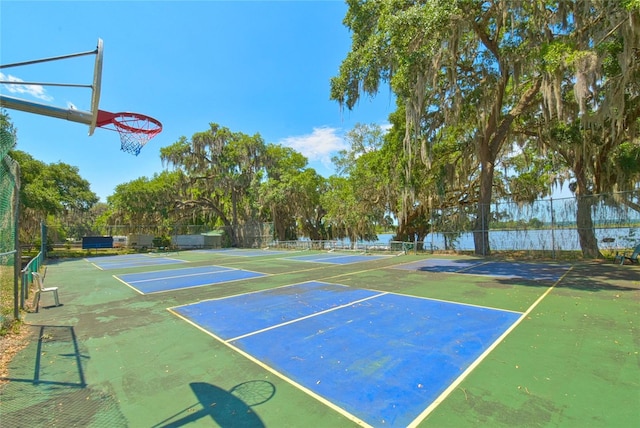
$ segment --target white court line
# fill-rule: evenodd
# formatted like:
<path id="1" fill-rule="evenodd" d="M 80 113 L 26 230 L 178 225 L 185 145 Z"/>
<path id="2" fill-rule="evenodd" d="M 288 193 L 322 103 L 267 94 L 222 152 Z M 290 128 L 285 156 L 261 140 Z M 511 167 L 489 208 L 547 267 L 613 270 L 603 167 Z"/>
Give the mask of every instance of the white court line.
<path id="1" fill-rule="evenodd" d="M 524 313 L 475 360 L 448 388 L 444 391 L 415 419 L 409 424 L 407 428 L 412 428 L 416 427 L 447 398 L 486 357 L 525 319 L 529 316 L 529 315 L 537 306 L 562 280 L 573 269 L 572 265 L 569 270 L 540 296 Z"/>
<path id="2" fill-rule="evenodd" d="M 288 287 L 292 287 L 308 283 L 319 283 L 331 285 L 339 285 L 344 287 L 348 287 L 338 284 L 334 284 L 322 281 L 311 280 L 299 283 L 288 284 L 271 288 L 263 289 L 225 296 L 208 299 L 201 300 L 193 302 L 166 308 L 170 310 L 210 301 L 213 301 L 226 299 L 266 292 L 266 291 L 275 290 Z M 271 276 L 273 275 L 267 274 L 263 274 L 266 276 Z"/>
<path id="3" fill-rule="evenodd" d="M 308 315 L 282 323 L 278 324 L 238 336 L 227 340 L 227 342 L 231 342 L 255 335 L 281 327 L 295 323 L 337 310 L 341 309 L 369 300 L 380 297 L 389 293 L 385 292 L 381 292 L 381 293 L 361 299 L 328 309 Z"/>
<path id="4" fill-rule="evenodd" d="M 496 311 L 513 313 L 518 314 L 524 313 L 520 311 L 488 306 L 468 303 L 461 302 L 448 300 L 429 297 L 419 296 L 394 292 L 387 292 L 387 294 L 391 294 L 406 297 L 439 302 L 461 306 L 475 307 L 475 308 L 492 310 Z M 367 289 L 373 291 L 379 291 L 381 290 Z"/>
<path id="5" fill-rule="evenodd" d="M 284 374 L 276 370 L 262 361 L 254 357 L 241 349 L 226 341 L 187 318 L 178 313 L 171 308 L 167 308 L 171 313 L 212 337 L 232 350 L 238 353 L 267 371 L 277 376 L 286 382 L 302 391 L 348 419 L 354 422 L 358 425 L 367 428 L 373 428 L 372 426 L 313 391 L 298 383 Z"/>
<path id="6" fill-rule="evenodd" d="M 145 295 L 146 294 L 137 289 L 115 275 L 112 275 L 113 277 L 114 278 L 122 283 L 136 292 L 141 295 Z"/>
<path id="7" fill-rule="evenodd" d="M 226 269 L 206 272 L 196 273 L 181 275 L 177 275 L 161 277 L 148 279 L 144 279 L 132 281 L 128 282 L 131 284 L 146 282 L 151 282 L 177 278 L 183 278 L 202 275 L 208 275 L 226 272 L 237 271 L 242 269 L 228 268 Z"/>

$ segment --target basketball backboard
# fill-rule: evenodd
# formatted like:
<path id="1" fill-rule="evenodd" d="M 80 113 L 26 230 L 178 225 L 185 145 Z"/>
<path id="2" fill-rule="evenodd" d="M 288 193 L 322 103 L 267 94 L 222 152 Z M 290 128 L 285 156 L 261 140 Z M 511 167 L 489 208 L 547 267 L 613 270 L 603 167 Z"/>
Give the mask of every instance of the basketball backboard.
<path id="1" fill-rule="evenodd" d="M 118 131 L 120 135 L 122 150 L 137 155 L 142 147 L 152 138 L 162 131 L 162 125 L 159 121 L 143 114 L 135 113 L 111 113 L 99 109 L 102 81 L 103 49 L 103 39 L 98 39 L 96 50 L 17 63 L 0 65 L 0 69 L 5 68 L 30 65 L 44 62 L 61 60 L 90 55 L 95 55 L 93 78 L 91 84 L 53 83 L 14 81 L 0 81 L 0 84 L 13 85 L 33 85 L 90 88 L 91 92 L 90 111 L 84 111 L 73 108 L 63 108 L 0 94 L 0 107 L 18 110 L 67 120 L 85 124 L 89 126 L 89 136 L 93 135 L 96 127 Z"/>
<path id="2" fill-rule="evenodd" d="M 94 73 L 92 86 L 91 109 L 91 122 L 89 126 L 89 136 L 91 136 L 95 129 L 98 118 L 99 105 L 101 89 L 103 54 L 103 40 L 98 39 L 94 69 Z"/>

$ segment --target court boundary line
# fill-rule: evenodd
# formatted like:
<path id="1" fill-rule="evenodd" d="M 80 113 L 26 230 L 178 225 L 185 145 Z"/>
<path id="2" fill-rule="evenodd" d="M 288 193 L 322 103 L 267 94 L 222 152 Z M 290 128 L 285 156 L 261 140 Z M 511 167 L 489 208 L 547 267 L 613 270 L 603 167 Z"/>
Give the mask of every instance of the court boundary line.
<path id="1" fill-rule="evenodd" d="M 167 276 L 156 278 L 138 280 L 130 282 L 132 284 L 142 282 L 148 282 L 158 280 L 163 280 L 175 278 L 182 278 L 195 276 L 202 275 L 206 275 L 226 272 L 235 271 L 243 271 L 241 270 L 252 272 L 247 270 L 234 268 L 228 268 L 222 267 L 223 269 L 215 271 L 189 274 L 183 275 L 179 275 Z M 144 272 L 134 273 L 135 274 L 152 273 L 153 271 L 148 272 Z M 171 272 L 171 268 L 165 271 L 167 272 Z M 161 271 L 154 271 L 156 272 L 163 272 L 162 269 Z M 259 272 L 253 272 L 256 273 L 261 273 Z"/>
<path id="2" fill-rule="evenodd" d="M 389 294 L 388 292 L 378 292 L 378 294 L 357 300 L 317 312 L 294 319 L 278 324 L 277 324 L 232 338 L 226 340 L 230 342 L 238 340 L 272 330 L 318 316 L 351 306 L 362 302 L 380 297 Z M 330 285 L 335 285 L 344 286 L 339 284 L 329 284 Z M 370 291 L 378 291 L 376 290 L 367 290 Z M 294 285 L 300 285 L 299 283 Z"/>
<path id="3" fill-rule="evenodd" d="M 557 281 L 536 299 L 528 309 L 501 335 L 471 364 L 422 412 L 406 428 L 415 428 L 429 416 L 441 403 L 445 401 L 448 397 L 484 360 L 492 352 L 496 349 L 513 330 L 520 325 L 541 302 L 545 298 L 549 295 L 562 280 L 574 269 L 573 264 Z"/>
<path id="4" fill-rule="evenodd" d="M 285 382 L 300 390 L 338 413 L 348 419 L 365 428 L 375 428 L 359 418 L 318 394 L 295 381 L 284 374 L 264 363 L 238 347 L 226 341 L 173 310 L 173 308 L 167 308 L 167 310 L 179 318 L 185 321 L 211 337 L 220 343 L 267 371 L 278 377 Z"/>
<path id="5" fill-rule="evenodd" d="M 265 277 L 272 276 L 272 274 L 268 274 L 255 271 L 246 270 L 242 269 L 230 269 L 222 272 L 239 271 L 249 272 L 260 275 L 248 278 L 241 278 L 229 280 L 228 281 L 216 282 L 202 284 L 185 287 L 175 288 L 164 290 L 153 291 L 146 293 L 139 290 L 123 280 L 117 277 L 116 274 L 111 275 L 116 279 L 131 288 L 137 292 L 142 295 L 146 295 L 178 291 L 207 286 L 230 283 L 238 281 L 251 280 Z M 188 306 L 188 304 L 180 306 Z M 233 295 L 229 296 L 226 297 L 235 296 Z M 212 298 L 207 300 L 213 300 Z M 179 305 L 174 307 L 180 307 Z"/>
<path id="6" fill-rule="evenodd" d="M 490 261 L 486 261 L 477 264 L 473 264 L 471 265 L 456 271 L 456 272 L 453 273 L 462 273 L 468 270 L 481 266 L 485 266 L 493 262 Z M 491 275 L 482 274 L 478 276 L 489 276 Z"/>
<path id="7" fill-rule="evenodd" d="M 160 263 L 142 264 L 130 266 L 123 266 L 112 268 L 106 269 L 100 266 L 86 258 L 82 259 L 96 268 L 103 271 L 108 270 L 125 269 L 142 268 L 147 267 L 171 265 L 176 263 Z M 179 263 L 193 263 L 190 261 L 167 257 L 154 257 L 150 256 L 142 255 L 144 257 L 136 257 L 130 259 L 137 260 L 150 260 L 157 259 L 155 260 L 163 259 Z M 114 262 L 108 262 L 107 265 L 117 265 L 120 263 Z"/>
<path id="8" fill-rule="evenodd" d="M 283 380 L 348 418 L 362 426 L 373 427 L 335 404 L 302 385 L 238 347 L 231 342 L 239 340 L 335 311 L 340 309 L 344 309 L 355 304 L 389 295 L 394 295 L 402 297 L 431 301 L 508 313 L 520 314 L 519 318 L 508 328 L 468 366 L 466 370 L 457 378 L 421 412 L 406 428 L 414 428 L 421 422 L 472 372 L 504 339 L 535 307 L 543 297 L 551 291 L 551 287 L 528 308 L 527 312 L 523 312 L 465 303 L 444 300 L 367 288 L 358 288 L 342 284 L 316 280 L 312 280 L 303 282 L 228 296 L 209 299 L 187 304 L 166 308 L 169 312 L 192 325 L 266 370 L 278 376 Z M 375 292 L 374 295 L 348 302 L 338 306 L 240 335 L 229 339 L 224 339 L 177 312 L 176 309 L 199 304 L 208 301 L 212 301 L 265 292 L 270 290 L 301 285 L 306 283 L 318 283 L 348 288 L 354 290 L 363 290 Z"/>
<path id="9" fill-rule="evenodd" d="M 88 262 L 96 268 L 102 271 L 103 271 L 106 270 L 92 262 Z"/>
<path id="10" fill-rule="evenodd" d="M 137 289 L 128 283 L 123 280 L 119 278 L 118 278 L 115 274 L 111 276 L 114 278 L 136 292 L 141 295 L 146 295 L 142 291 Z"/>
<path id="11" fill-rule="evenodd" d="M 217 297 L 213 297 L 210 299 L 199 300 L 196 302 L 186 303 L 183 305 L 171 306 L 166 309 L 170 309 L 181 308 L 185 306 L 197 305 L 198 303 L 209 302 L 213 300 L 218 300 L 227 299 L 231 297 L 235 297 L 246 296 L 250 294 L 254 294 L 264 292 L 262 291 L 276 290 L 280 288 L 293 287 L 297 285 L 307 284 L 313 282 L 317 282 L 330 285 L 338 285 L 342 287 L 354 288 L 347 285 L 333 283 L 320 280 L 312 280 L 301 282 L 297 282 L 290 284 L 280 285 L 276 287 L 267 288 L 259 289 L 261 290 L 249 291 L 238 294 L 231 294 L 227 296 Z M 274 276 L 278 274 L 268 274 L 267 276 Z M 380 291 L 378 290 L 371 290 L 374 291 Z"/>
<path id="12" fill-rule="evenodd" d="M 462 306 L 466 306 L 497 311 L 513 313 L 518 314 L 523 314 L 524 312 L 516 310 L 508 309 L 475 304 L 442 299 L 438 298 L 419 296 L 390 291 L 386 294 L 392 294 L 404 297 L 414 298 L 439 302 L 458 305 Z M 383 292 L 382 290 L 367 288 L 365 289 L 379 292 Z"/>
<path id="13" fill-rule="evenodd" d="M 154 291 L 146 293 L 141 293 L 144 295 L 172 292 L 176 292 L 189 289 L 201 287 L 217 285 L 222 284 L 226 284 L 235 282 L 240 281 L 250 280 L 262 278 L 266 276 L 271 276 L 268 274 L 266 274 L 255 272 L 252 273 L 257 273 L 260 275 L 255 277 L 247 278 L 240 278 L 226 281 L 209 283 L 191 286 L 178 288 L 174 288 L 165 290 Z"/>

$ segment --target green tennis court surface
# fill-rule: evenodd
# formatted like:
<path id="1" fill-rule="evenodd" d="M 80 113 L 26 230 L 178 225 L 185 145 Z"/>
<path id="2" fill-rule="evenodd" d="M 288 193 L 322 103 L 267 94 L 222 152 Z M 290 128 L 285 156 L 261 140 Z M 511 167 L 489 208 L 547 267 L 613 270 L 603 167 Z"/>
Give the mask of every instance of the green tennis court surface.
<path id="1" fill-rule="evenodd" d="M 45 285 L 58 286 L 62 307 L 49 307 L 46 295 L 39 313 L 26 314 L 33 333 L 30 344 L 11 361 L 1 391 L 1 426 L 174 427 L 182 426 L 257 427 L 353 427 L 357 426 L 484 427 L 634 427 L 640 419 L 640 371 L 639 367 L 640 267 L 594 263 L 515 263 L 491 259 L 411 255 L 365 259 L 356 263 L 301 262 L 292 258 L 313 253 L 285 252 L 265 257 L 186 251 L 168 257 L 147 255 L 140 260 L 167 258 L 177 263 L 145 265 L 121 261 L 49 260 Z M 243 271 L 267 275 L 140 294 L 143 284 L 174 276 L 188 276 L 187 266 L 195 278 L 213 266 L 221 272 Z M 485 323 L 464 308 L 491 308 L 498 314 L 517 314 L 517 320 L 497 329 L 505 334 L 492 345 L 482 344 L 471 365 L 455 364 L 455 356 L 472 356 L 469 339 L 484 328 L 496 328 L 497 323 Z M 436 399 L 416 400 L 411 385 L 419 392 L 434 386 L 420 380 L 428 372 L 445 377 Z M 310 293 L 293 285 L 304 284 L 340 284 L 339 288 Z M 331 367 L 339 361 L 358 373 L 358 377 L 343 376 Z M 324 316 L 305 316 L 317 304 L 329 312 Z M 178 308 L 193 311 L 180 319 L 173 312 Z M 363 292 L 371 298 L 357 303 L 351 298 Z M 399 378 L 403 393 L 389 392 Z M 432 337 L 432 347 L 418 338 Z M 319 258 L 337 254 L 317 251 Z M 392 375 L 398 366 L 403 376 Z"/>

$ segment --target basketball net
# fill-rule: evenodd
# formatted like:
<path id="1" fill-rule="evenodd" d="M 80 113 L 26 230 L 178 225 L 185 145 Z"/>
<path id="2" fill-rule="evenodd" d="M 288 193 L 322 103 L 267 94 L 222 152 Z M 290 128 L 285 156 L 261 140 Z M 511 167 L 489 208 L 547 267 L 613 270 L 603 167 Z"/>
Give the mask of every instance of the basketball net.
<path id="1" fill-rule="evenodd" d="M 162 124 L 155 119 L 145 115 L 137 113 L 112 113 L 99 110 L 98 115 L 97 126 L 103 128 L 117 131 L 120 137 L 121 143 L 121 150 L 137 156 L 146 143 L 162 131 Z"/>

